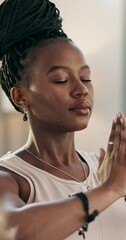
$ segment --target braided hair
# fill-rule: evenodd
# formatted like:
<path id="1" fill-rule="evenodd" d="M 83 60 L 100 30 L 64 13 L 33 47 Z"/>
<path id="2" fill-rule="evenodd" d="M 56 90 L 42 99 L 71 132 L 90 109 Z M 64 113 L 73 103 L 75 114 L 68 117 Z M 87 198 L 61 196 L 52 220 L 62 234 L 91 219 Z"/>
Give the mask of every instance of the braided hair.
<path id="1" fill-rule="evenodd" d="M 63 32 L 62 27 L 62 19 L 59 11 L 56 7 L 54 3 L 53 3 L 48 0 L 5 0 L 0 6 L 0 60 L 2 61 L 2 65 L 0 71 L 0 83 L 2 88 L 13 105 L 17 111 L 22 112 L 24 111 L 17 107 L 14 103 L 11 98 L 10 93 L 11 88 L 19 84 L 21 78 L 19 73 L 23 70 L 24 66 L 21 64 L 21 60 L 26 58 L 27 54 L 27 50 L 32 47 L 37 45 L 40 41 L 44 41 L 44 43 L 47 39 L 58 38 L 67 38 L 67 35 Z"/>

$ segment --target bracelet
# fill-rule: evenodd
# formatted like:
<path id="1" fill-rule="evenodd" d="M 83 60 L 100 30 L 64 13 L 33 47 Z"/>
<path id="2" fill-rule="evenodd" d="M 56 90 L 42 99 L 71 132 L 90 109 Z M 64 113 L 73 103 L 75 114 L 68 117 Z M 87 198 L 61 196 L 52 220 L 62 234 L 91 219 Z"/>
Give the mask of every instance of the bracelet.
<path id="1" fill-rule="evenodd" d="M 92 212 L 89 216 L 89 204 L 87 196 L 82 192 L 78 192 L 76 193 L 70 194 L 69 197 L 74 196 L 78 197 L 82 202 L 84 210 L 85 213 L 86 211 L 86 223 L 81 227 L 83 228 L 79 229 L 78 233 L 81 237 L 82 234 L 83 238 L 84 240 L 85 238 L 85 233 L 83 233 L 88 231 L 88 224 L 93 221 L 95 220 L 96 216 L 98 216 L 98 214 L 99 214 L 97 210 L 94 210 L 93 213 Z"/>

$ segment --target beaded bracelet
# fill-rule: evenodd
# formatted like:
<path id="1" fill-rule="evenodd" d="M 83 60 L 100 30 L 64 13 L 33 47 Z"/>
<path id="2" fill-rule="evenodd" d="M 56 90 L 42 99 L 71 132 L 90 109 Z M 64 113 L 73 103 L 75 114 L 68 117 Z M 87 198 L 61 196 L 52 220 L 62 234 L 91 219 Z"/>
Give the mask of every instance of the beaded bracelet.
<path id="1" fill-rule="evenodd" d="M 94 210 L 93 213 L 92 212 L 89 216 L 89 204 L 87 196 L 82 192 L 78 192 L 76 193 L 70 194 L 69 197 L 74 196 L 78 197 L 81 201 L 82 201 L 84 210 L 87 216 L 86 217 L 86 223 L 80 228 L 82 229 L 79 229 L 78 233 L 81 237 L 81 234 L 84 240 L 85 238 L 85 232 L 89 231 L 88 230 L 88 224 L 93 221 L 94 221 L 96 216 L 99 214 L 97 210 Z"/>

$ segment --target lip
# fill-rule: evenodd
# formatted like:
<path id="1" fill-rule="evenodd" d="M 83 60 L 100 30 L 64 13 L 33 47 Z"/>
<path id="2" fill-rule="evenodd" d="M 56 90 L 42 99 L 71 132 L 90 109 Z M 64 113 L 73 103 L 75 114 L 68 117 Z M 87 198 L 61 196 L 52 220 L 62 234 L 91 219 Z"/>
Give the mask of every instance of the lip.
<path id="1" fill-rule="evenodd" d="M 76 112 L 74 113 L 79 113 L 83 115 L 88 115 L 91 111 L 91 106 L 88 102 L 82 101 L 84 102 L 80 102 L 69 108 L 69 111 Z"/>

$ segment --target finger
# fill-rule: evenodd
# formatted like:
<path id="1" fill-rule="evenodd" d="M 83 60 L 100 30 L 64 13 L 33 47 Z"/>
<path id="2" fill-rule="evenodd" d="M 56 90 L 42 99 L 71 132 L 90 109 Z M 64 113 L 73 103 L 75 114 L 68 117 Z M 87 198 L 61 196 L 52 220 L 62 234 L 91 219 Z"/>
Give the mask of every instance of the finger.
<path id="1" fill-rule="evenodd" d="M 117 113 L 116 117 L 113 121 L 111 131 L 108 142 L 107 151 L 107 153 L 110 157 L 111 152 L 116 150 L 117 151 L 119 149 L 120 143 L 121 129 L 125 118 L 124 117 L 123 113 L 119 112 L 120 113 Z"/>
<path id="2" fill-rule="evenodd" d="M 113 149 L 114 140 L 115 134 L 116 125 L 117 119 L 115 119 L 112 124 L 111 130 L 108 142 L 107 149 L 107 153 L 110 154 Z"/>
<path id="3" fill-rule="evenodd" d="M 106 152 L 103 148 L 100 148 L 100 152 L 99 165 L 99 169 L 102 164 L 106 153 Z"/>
<path id="4" fill-rule="evenodd" d="M 125 139 L 126 129 L 126 120 L 123 114 L 122 113 L 118 113 L 117 116 L 117 121 L 115 133 L 115 137 L 114 144 L 115 150 L 117 150 L 118 152 L 121 143 L 123 140 L 124 137 Z"/>
<path id="5" fill-rule="evenodd" d="M 110 136 L 108 144 L 108 151 L 109 155 L 113 150 L 115 151 L 113 152 L 118 151 L 120 144 L 121 130 L 123 126 L 124 118 L 125 120 L 123 113 L 119 112 L 120 113 L 117 113 L 116 117 L 113 122 L 112 130 Z"/>
<path id="6" fill-rule="evenodd" d="M 120 149 L 119 149 L 122 154 L 126 154 L 126 119 L 124 118 L 123 117 L 122 122 L 121 136 L 120 141 Z"/>
<path id="7" fill-rule="evenodd" d="M 114 150 L 117 151 L 118 151 L 120 144 L 121 133 L 122 123 L 121 118 L 122 120 L 122 114 L 120 112 L 117 114 L 116 123 L 115 129 L 114 140 Z"/>

